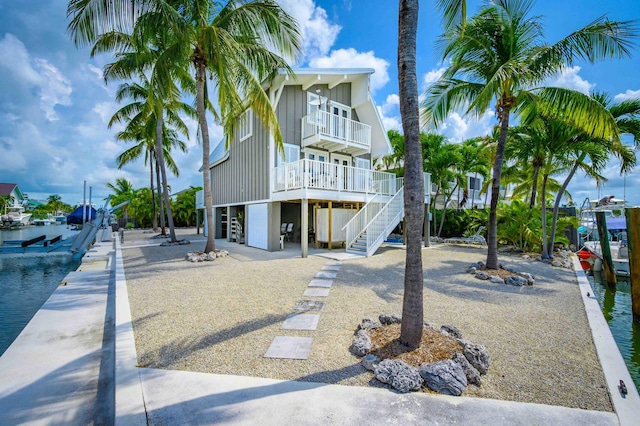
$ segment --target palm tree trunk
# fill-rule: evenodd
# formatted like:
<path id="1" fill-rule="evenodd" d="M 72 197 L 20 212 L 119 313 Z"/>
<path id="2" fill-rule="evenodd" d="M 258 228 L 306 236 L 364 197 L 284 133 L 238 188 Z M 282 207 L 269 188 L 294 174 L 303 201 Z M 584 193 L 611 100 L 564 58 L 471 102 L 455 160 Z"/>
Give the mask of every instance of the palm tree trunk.
<path id="1" fill-rule="evenodd" d="M 570 181 L 577 170 L 580 162 L 583 161 L 587 154 L 584 154 L 578 158 L 572 167 L 570 172 L 564 181 L 556 196 L 553 209 L 552 222 L 551 234 L 550 236 L 549 247 L 553 247 L 555 243 L 555 232 L 556 234 L 557 221 L 560 203 L 566 189 Z M 551 251 L 551 257 L 553 257 L 553 251 Z"/>
<path id="2" fill-rule="evenodd" d="M 213 216 L 213 204 L 209 164 L 210 166 L 210 144 L 208 130 L 208 125 L 206 120 L 205 99 L 205 88 L 206 66 L 203 60 L 198 60 L 196 56 L 194 62 L 196 69 L 196 99 L 200 130 L 202 136 L 203 154 L 203 185 L 205 209 L 207 228 L 207 240 L 204 252 L 208 253 L 215 250 L 215 224 Z M 200 51 L 196 49 L 196 54 Z"/>
<path id="3" fill-rule="evenodd" d="M 497 234 L 497 211 L 500 189 L 500 182 L 505 148 L 509 125 L 510 107 L 503 104 L 497 106 L 499 113 L 499 119 L 501 124 L 500 133 L 496 149 L 496 155 L 493 170 L 493 178 L 491 188 L 491 195 L 487 240 L 488 250 L 486 264 L 486 268 L 491 269 L 498 269 Z"/>
<path id="4" fill-rule="evenodd" d="M 547 245 L 548 238 L 547 237 L 547 232 L 546 204 L 546 200 L 544 195 L 541 198 L 541 204 L 542 242 L 542 253 L 541 255 L 542 259 L 550 259 L 549 252 Z M 542 188 L 541 194 L 546 194 L 546 186 L 548 178 L 548 174 L 543 174 Z"/>
<path id="5" fill-rule="evenodd" d="M 403 305 L 400 342 L 409 348 L 416 348 L 420 346 L 423 328 L 423 279 L 422 256 L 422 226 L 424 218 L 424 186 L 419 121 L 418 90 L 416 64 L 416 44 L 418 17 L 418 0 L 399 0 L 398 50 L 398 71 L 401 115 L 405 140 L 405 184 L 404 205 L 407 242 Z"/>
<path id="6" fill-rule="evenodd" d="M 437 235 L 437 237 L 441 237 L 441 235 L 444 223 L 446 211 L 448 205 L 452 197 L 454 191 L 455 192 L 456 191 L 456 187 L 458 187 L 457 183 L 456 186 L 447 197 L 444 202 L 443 210 L 441 219 Z"/>
<path id="7" fill-rule="evenodd" d="M 535 166 L 534 169 L 532 186 L 531 193 L 530 201 L 530 205 L 529 207 L 533 209 L 535 205 L 537 192 L 538 180 L 538 179 L 540 168 L 539 166 Z"/>
<path id="8" fill-rule="evenodd" d="M 158 211 L 160 219 L 161 235 L 166 236 L 166 228 L 164 208 L 164 203 L 162 193 L 162 187 L 161 182 L 160 171 L 159 173 L 160 168 L 158 160 L 156 155 L 155 159 L 156 165 L 157 194 L 158 198 L 158 207 L 159 207 Z"/>
<path id="9" fill-rule="evenodd" d="M 152 228 L 153 232 L 157 232 L 157 208 L 155 195 L 154 180 L 154 166 L 153 168 L 154 161 L 152 153 L 150 152 L 149 162 L 150 168 L 150 187 L 152 199 L 153 209 Z"/>
<path id="10" fill-rule="evenodd" d="M 168 189 L 168 183 L 166 175 L 166 169 L 164 161 L 163 145 L 162 141 L 163 121 L 162 110 L 158 117 L 156 127 L 156 148 L 158 161 L 161 172 L 164 197 L 167 219 L 169 227 L 170 239 L 171 242 L 177 242 L 173 220 Z"/>

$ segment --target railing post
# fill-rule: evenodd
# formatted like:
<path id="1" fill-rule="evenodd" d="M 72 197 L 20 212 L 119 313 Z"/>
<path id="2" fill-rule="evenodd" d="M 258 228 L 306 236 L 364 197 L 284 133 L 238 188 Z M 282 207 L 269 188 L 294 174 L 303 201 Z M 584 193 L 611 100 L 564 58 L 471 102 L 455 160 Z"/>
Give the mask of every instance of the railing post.
<path id="1" fill-rule="evenodd" d="M 631 296 L 633 317 L 640 320 L 640 208 L 629 208 L 625 209 L 625 213 L 627 224 L 627 236 L 629 247 L 629 266 L 631 286 Z"/>
<path id="2" fill-rule="evenodd" d="M 616 285 L 617 281 L 613 265 L 610 248 L 609 239 L 609 234 L 607 228 L 605 214 L 604 212 L 596 212 L 597 229 L 599 234 L 601 250 L 601 254 L 603 258 L 603 263 L 607 284 L 612 287 Z"/>

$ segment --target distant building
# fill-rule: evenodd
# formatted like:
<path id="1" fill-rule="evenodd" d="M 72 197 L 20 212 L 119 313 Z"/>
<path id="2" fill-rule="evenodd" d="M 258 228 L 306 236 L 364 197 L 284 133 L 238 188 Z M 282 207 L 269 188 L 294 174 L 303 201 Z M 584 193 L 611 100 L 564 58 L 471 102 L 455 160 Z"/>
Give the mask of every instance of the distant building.
<path id="1" fill-rule="evenodd" d="M 0 196 L 11 196 L 13 205 L 22 205 L 28 199 L 26 195 L 22 193 L 17 184 L 9 183 L 0 183 Z"/>

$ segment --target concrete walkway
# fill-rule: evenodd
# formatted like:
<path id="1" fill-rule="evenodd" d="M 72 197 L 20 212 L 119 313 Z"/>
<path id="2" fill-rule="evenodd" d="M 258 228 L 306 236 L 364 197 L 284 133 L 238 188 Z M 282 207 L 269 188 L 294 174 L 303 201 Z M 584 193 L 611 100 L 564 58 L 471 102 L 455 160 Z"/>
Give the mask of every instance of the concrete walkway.
<path id="1" fill-rule="evenodd" d="M 99 243 L 84 259 L 82 271 L 69 274 L 65 285 L 58 288 L 0 360 L 0 424 L 108 424 L 135 425 L 158 424 L 323 424 L 461 424 L 524 425 L 538 424 L 569 425 L 633 425 L 640 416 L 640 399 L 629 377 L 629 395 L 623 400 L 612 393 L 616 414 L 560 407 L 475 398 L 453 397 L 420 393 L 401 394 L 385 389 L 356 387 L 142 368 L 138 367 L 120 243 Z M 587 310 L 607 381 L 612 387 L 627 370 L 621 357 L 607 355 L 618 351 L 610 346 L 608 327 L 604 330 L 598 316 L 604 321 L 600 310 L 588 305 Z M 94 269 L 106 258 L 110 258 L 107 269 Z M 584 304 L 593 304 L 589 298 Z"/>

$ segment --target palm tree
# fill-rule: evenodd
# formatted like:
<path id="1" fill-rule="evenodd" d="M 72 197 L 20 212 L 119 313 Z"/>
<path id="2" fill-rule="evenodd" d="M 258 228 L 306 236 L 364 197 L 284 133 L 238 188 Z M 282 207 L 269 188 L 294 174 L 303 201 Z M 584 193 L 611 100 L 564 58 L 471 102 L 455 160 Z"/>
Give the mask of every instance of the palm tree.
<path id="1" fill-rule="evenodd" d="M 293 72 L 285 60 L 295 58 L 300 50 L 301 41 L 295 20 L 273 0 L 231 0 L 223 4 L 212 0 L 167 1 L 155 0 L 113 0 L 105 4 L 102 0 L 70 0 L 67 13 L 71 19 L 68 28 L 76 45 L 92 42 L 101 34 L 133 29 L 135 20 L 140 40 L 143 44 L 160 37 L 165 43 L 161 60 L 165 70 L 186 70 L 191 66 L 195 71 L 195 86 L 184 79 L 179 79 L 183 88 L 195 91 L 200 135 L 203 146 L 203 180 L 208 236 L 205 251 L 215 251 L 215 235 L 209 165 L 210 144 L 206 112 L 208 101 L 206 78 L 210 78 L 217 91 L 218 110 L 213 111 L 214 117 L 224 127 L 227 145 L 233 140 L 235 122 L 250 107 L 264 126 L 272 132 L 274 142 L 279 149 L 283 149 L 282 137 L 275 113 L 260 83 L 269 80 L 281 69 L 293 77 Z M 116 37 L 111 40 L 111 48 L 116 51 L 122 48 L 122 41 Z"/>
<path id="2" fill-rule="evenodd" d="M 602 182 L 601 172 L 606 166 L 611 154 L 621 160 L 621 173 L 626 173 L 636 166 L 636 156 L 632 149 L 621 144 L 614 140 L 600 139 L 594 138 L 582 133 L 575 138 L 572 148 L 568 154 L 570 165 L 570 170 L 556 196 L 553 209 L 552 225 L 548 249 L 552 255 L 555 239 L 555 234 L 560 204 L 565 191 L 578 169 L 583 170 L 589 177 L 596 178 L 596 182 Z M 630 135 L 636 147 L 640 146 L 640 99 L 636 98 L 617 103 L 613 103 L 608 95 L 604 93 L 593 93 L 592 98 L 606 108 L 615 119 L 620 133 Z"/>
<path id="3" fill-rule="evenodd" d="M 136 192 L 132 185 L 130 181 L 129 181 L 124 178 L 117 178 L 115 183 L 107 183 L 107 188 L 111 189 L 114 195 L 111 199 L 112 205 L 117 205 L 122 203 L 126 201 L 131 201 L 135 198 Z M 126 204 L 123 208 L 123 212 L 125 221 L 128 221 L 128 207 Z"/>
<path id="4" fill-rule="evenodd" d="M 629 55 L 630 39 L 637 34 L 633 22 L 613 22 L 602 17 L 550 46 L 542 42 L 542 26 L 538 18 L 528 16 L 533 4 L 532 0 L 495 0 L 486 3 L 485 7 L 465 25 L 458 24 L 443 35 L 440 41 L 443 51 L 443 59 L 451 62 L 442 77 L 427 90 L 423 113 L 424 119 L 437 124 L 443 121 L 449 113 L 467 104 L 466 112 L 480 115 L 494 102 L 500 130 L 492 176 L 488 237 L 487 268 L 498 268 L 497 247 L 497 208 L 506 139 L 512 110 L 517 112 L 536 99 L 540 108 L 550 115 L 561 117 L 592 135 L 605 138 L 618 137 L 614 121 L 609 114 L 583 94 L 566 89 L 535 87 L 567 66 L 571 66 L 579 59 L 586 59 L 592 62 L 609 58 L 621 58 Z"/>
<path id="5" fill-rule="evenodd" d="M 404 203 L 407 244 L 405 268 L 403 304 L 400 343 L 411 349 L 417 348 L 421 345 L 423 325 L 423 279 L 422 256 L 422 229 L 424 218 L 424 183 L 420 134 L 418 89 L 416 69 L 416 46 L 418 15 L 418 0 L 399 0 L 398 50 L 398 73 L 400 104 L 405 149 L 404 162 Z"/>

